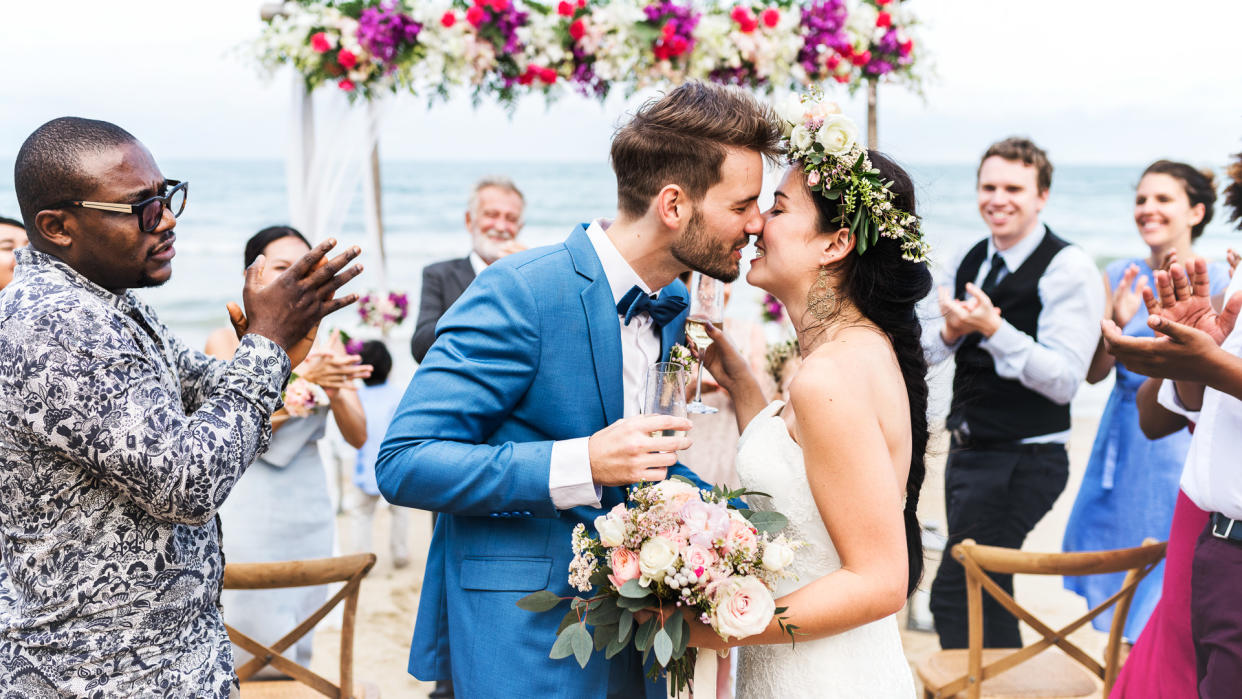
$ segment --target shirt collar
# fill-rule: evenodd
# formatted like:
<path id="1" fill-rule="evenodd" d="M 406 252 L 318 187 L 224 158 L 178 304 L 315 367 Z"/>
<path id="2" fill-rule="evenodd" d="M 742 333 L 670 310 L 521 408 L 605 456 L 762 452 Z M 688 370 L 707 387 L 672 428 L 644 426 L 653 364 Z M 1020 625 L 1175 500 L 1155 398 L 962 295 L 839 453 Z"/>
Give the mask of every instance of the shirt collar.
<path id="1" fill-rule="evenodd" d="M 1005 263 L 1006 269 L 1011 273 L 1017 270 L 1029 257 L 1033 253 L 1045 236 L 1047 230 L 1045 226 L 1040 224 L 1037 229 L 1006 250 L 998 251 L 993 240 L 989 235 L 987 256 L 989 260 L 998 252 Z"/>
<path id="2" fill-rule="evenodd" d="M 17 265 L 14 277 L 14 283 L 24 279 L 42 276 L 59 277 L 64 284 L 91 294 L 115 309 L 128 313 L 139 309 L 140 305 L 130 289 L 119 294 L 114 293 L 92 282 L 58 257 L 35 250 L 31 245 L 16 250 Z"/>
<path id="3" fill-rule="evenodd" d="M 586 231 L 598 257 L 616 303 L 620 302 L 623 296 L 636 286 L 649 295 L 654 293 L 633 269 L 608 236 L 606 230 L 613 222 L 601 218 L 591 222 Z"/>
<path id="4" fill-rule="evenodd" d="M 477 276 L 489 265 L 478 253 L 472 250 L 468 257 L 471 266 L 476 276 Z"/>

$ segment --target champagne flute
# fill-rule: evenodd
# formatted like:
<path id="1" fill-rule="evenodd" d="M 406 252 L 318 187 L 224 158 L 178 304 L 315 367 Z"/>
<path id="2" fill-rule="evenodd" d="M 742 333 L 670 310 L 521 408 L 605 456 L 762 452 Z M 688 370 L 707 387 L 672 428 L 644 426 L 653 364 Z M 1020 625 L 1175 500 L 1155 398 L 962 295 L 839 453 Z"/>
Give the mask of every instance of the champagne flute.
<path id="1" fill-rule="evenodd" d="M 667 415 L 683 418 L 687 418 L 686 393 L 688 378 L 682 365 L 672 362 L 659 362 L 651 365 L 648 370 L 645 385 L 643 401 L 643 413 Z M 686 430 L 661 430 L 650 433 L 652 437 L 673 436 L 682 437 L 686 435 Z"/>
<path id="2" fill-rule="evenodd" d="M 690 280 L 690 311 L 686 324 L 686 333 L 698 349 L 700 360 L 698 367 L 695 399 L 685 407 L 689 412 L 697 414 L 717 414 L 717 409 L 702 402 L 701 397 L 702 371 L 702 355 L 713 342 L 706 330 L 706 323 L 722 324 L 724 317 L 724 283 L 695 271 Z"/>

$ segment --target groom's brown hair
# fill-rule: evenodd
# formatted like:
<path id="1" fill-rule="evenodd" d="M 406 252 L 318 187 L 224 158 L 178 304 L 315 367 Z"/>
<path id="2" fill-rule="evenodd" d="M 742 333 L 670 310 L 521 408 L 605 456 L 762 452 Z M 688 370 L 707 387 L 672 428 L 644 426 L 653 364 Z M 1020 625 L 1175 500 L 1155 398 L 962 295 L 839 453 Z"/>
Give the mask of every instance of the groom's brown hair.
<path id="1" fill-rule="evenodd" d="M 739 88 L 693 81 L 681 85 L 665 95 L 645 102 L 630 121 L 615 132 L 611 148 L 611 163 L 617 178 L 619 212 L 636 219 L 646 213 L 654 197 L 668 184 L 678 184 L 694 200 L 700 200 L 706 191 L 722 179 L 720 169 L 729 146 L 757 152 L 773 163 L 781 156 L 781 130 L 772 108 Z"/>

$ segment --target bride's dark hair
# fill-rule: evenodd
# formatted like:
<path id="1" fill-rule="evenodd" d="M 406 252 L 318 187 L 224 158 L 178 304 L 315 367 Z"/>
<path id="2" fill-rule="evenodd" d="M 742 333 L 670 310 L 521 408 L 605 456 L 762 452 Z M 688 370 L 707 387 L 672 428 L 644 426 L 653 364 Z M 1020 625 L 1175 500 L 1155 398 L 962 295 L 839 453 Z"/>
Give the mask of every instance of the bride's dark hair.
<path id="1" fill-rule="evenodd" d="M 933 282 L 926 263 L 903 260 L 900 241 L 881 237 L 863 255 L 851 254 L 845 257 L 835 270 L 841 281 L 840 291 L 871 321 L 887 335 L 896 355 L 908 393 L 912 443 L 911 461 L 907 479 L 904 515 L 909 562 L 907 596 L 913 593 L 921 578 L 924 566 L 921 528 L 916 515 L 920 492 L 925 476 L 925 456 L 928 439 L 927 405 L 928 393 L 926 378 L 928 366 L 921 345 L 921 326 L 916 309 L 917 304 L 930 293 Z M 906 172 L 888 157 L 875 151 L 868 151 L 868 157 L 883 179 L 892 182 L 893 206 L 917 217 L 913 183 Z M 830 231 L 838 228 L 839 199 L 831 200 L 807 189 L 817 208 L 819 231 Z M 801 171 L 801 162 L 793 165 Z"/>

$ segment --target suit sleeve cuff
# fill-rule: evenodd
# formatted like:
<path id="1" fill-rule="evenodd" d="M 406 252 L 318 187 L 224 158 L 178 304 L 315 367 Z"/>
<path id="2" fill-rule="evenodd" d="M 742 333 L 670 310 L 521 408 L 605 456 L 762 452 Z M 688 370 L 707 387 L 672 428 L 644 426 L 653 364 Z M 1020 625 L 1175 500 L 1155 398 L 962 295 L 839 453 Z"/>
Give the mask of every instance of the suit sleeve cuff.
<path id="1" fill-rule="evenodd" d="M 603 489 L 594 484 L 591 471 L 588 445 L 589 437 L 557 441 L 552 444 L 550 460 L 549 483 L 549 492 L 553 504 L 559 511 L 581 506 L 599 507 Z"/>

